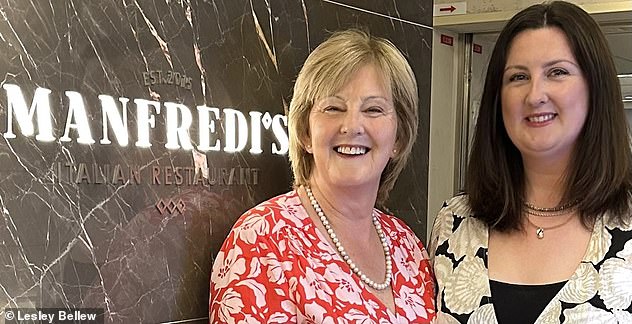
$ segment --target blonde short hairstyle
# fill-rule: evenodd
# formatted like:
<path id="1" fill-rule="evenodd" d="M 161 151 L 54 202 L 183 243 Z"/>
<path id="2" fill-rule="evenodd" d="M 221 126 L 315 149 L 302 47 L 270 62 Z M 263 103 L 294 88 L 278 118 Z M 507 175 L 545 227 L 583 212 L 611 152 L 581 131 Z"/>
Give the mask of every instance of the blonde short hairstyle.
<path id="1" fill-rule="evenodd" d="M 418 94 L 415 76 L 405 57 L 389 40 L 372 36 L 364 31 L 352 29 L 335 33 L 317 47 L 308 57 L 298 75 L 295 83 L 288 116 L 289 140 L 289 156 L 294 176 L 294 186 L 307 185 L 314 166 L 313 156 L 305 150 L 303 140 L 309 138 L 309 118 L 312 107 L 319 99 L 335 95 L 349 80 L 356 71 L 368 64 L 373 64 L 381 74 L 385 84 L 390 86 L 397 118 L 396 148 L 398 153 L 389 161 L 382 174 L 377 197 L 377 205 L 383 206 L 398 176 L 405 166 L 417 135 L 418 125 Z"/>

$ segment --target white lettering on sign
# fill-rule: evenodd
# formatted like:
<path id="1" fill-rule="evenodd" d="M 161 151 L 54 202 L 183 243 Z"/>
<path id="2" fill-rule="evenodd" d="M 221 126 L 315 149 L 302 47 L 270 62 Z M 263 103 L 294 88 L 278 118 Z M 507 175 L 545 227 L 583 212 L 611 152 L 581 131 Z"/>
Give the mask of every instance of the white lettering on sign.
<path id="1" fill-rule="evenodd" d="M 102 124 L 99 144 L 112 145 L 110 130 L 118 145 L 124 147 L 129 144 L 129 117 L 135 115 L 137 128 L 136 147 L 145 148 L 151 147 L 152 129 L 156 129 L 158 117 L 164 112 L 165 138 L 165 148 L 189 150 L 194 148 L 190 130 L 197 116 L 198 135 L 195 139 L 198 151 L 222 151 L 230 153 L 240 152 L 246 149 L 253 154 L 263 153 L 261 138 L 263 132 L 267 130 L 271 132 L 275 141 L 270 146 L 272 154 L 283 155 L 288 153 L 289 141 L 287 131 L 287 117 L 279 114 L 273 116 L 268 112 L 250 111 L 247 118 L 242 111 L 231 108 L 223 109 L 202 105 L 193 110 L 181 103 L 152 101 L 140 98 L 133 99 L 134 106 L 128 109 L 129 98 L 119 97 L 118 102 L 111 96 L 102 94 L 98 96 L 101 107 L 101 118 Z M 29 107 L 20 86 L 6 82 L 3 86 L 7 96 L 7 129 L 3 134 L 6 139 L 16 139 L 15 123 L 18 126 L 22 135 L 28 137 L 35 135 L 36 141 L 49 142 L 56 140 L 53 129 L 53 119 L 50 101 L 51 90 L 39 87 L 35 91 Z M 63 133 L 58 141 L 65 142 L 76 142 L 82 144 L 92 144 L 96 143 L 92 133 L 92 129 L 83 96 L 76 91 L 65 91 L 67 109 Z M 222 137 L 219 131 L 223 131 L 223 147 L 221 141 Z M 128 110 L 136 108 L 130 116 Z"/>

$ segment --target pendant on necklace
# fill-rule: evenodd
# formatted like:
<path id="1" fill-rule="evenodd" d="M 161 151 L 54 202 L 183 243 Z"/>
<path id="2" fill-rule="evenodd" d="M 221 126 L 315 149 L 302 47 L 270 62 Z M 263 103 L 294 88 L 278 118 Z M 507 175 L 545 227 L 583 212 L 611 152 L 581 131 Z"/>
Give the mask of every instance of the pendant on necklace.
<path id="1" fill-rule="evenodd" d="M 544 235 L 544 229 L 542 227 L 538 227 L 536 230 L 536 235 L 538 239 L 543 239 Z"/>

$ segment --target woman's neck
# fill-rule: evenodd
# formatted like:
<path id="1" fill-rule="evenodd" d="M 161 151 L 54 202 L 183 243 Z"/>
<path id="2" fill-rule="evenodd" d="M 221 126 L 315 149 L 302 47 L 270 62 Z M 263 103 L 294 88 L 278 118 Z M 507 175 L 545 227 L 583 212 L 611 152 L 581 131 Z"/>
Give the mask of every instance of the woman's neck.
<path id="1" fill-rule="evenodd" d="M 332 190 L 330 186 L 320 186 L 311 180 L 310 185 L 312 193 L 318 204 L 324 213 L 327 220 L 340 240 L 344 243 L 347 248 L 353 244 L 370 244 L 374 238 L 375 232 L 372 219 L 373 209 L 373 205 L 369 203 L 367 198 L 359 194 L 352 194 L 347 190 L 336 189 Z M 314 222 L 319 225 L 320 220 L 310 202 L 304 186 L 299 189 L 299 195 L 303 196 L 303 204 L 308 210 Z"/>
<path id="2" fill-rule="evenodd" d="M 568 163 L 565 161 L 554 161 L 528 160 L 523 160 L 525 176 L 525 197 L 528 202 L 540 207 L 553 207 L 560 204 L 566 189 L 566 181 L 565 177 L 567 170 Z"/>
<path id="3" fill-rule="evenodd" d="M 344 187 L 330 184 L 313 177 L 310 181 L 310 185 L 316 199 L 329 218 L 339 218 L 353 221 L 366 220 L 370 222 L 377 195 L 377 187 L 373 188 L 369 186 L 346 186 Z"/>

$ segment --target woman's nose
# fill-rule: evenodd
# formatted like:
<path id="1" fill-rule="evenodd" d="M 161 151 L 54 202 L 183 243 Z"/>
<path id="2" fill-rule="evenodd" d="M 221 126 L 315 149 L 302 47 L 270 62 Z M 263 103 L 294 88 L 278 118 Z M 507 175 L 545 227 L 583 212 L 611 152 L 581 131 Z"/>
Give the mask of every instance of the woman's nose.
<path id="1" fill-rule="evenodd" d="M 342 122 L 340 130 L 341 134 L 361 134 L 364 132 L 363 119 L 362 115 L 359 109 L 348 109 L 345 113 Z"/>
<path id="2" fill-rule="evenodd" d="M 534 107 L 537 107 L 547 102 L 548 98 L 547 89 L 545 80 L 540 79 L 536 78 L 532 78 L 530 83 L 530 87 L 526 99 L 528 104 Z"/>

